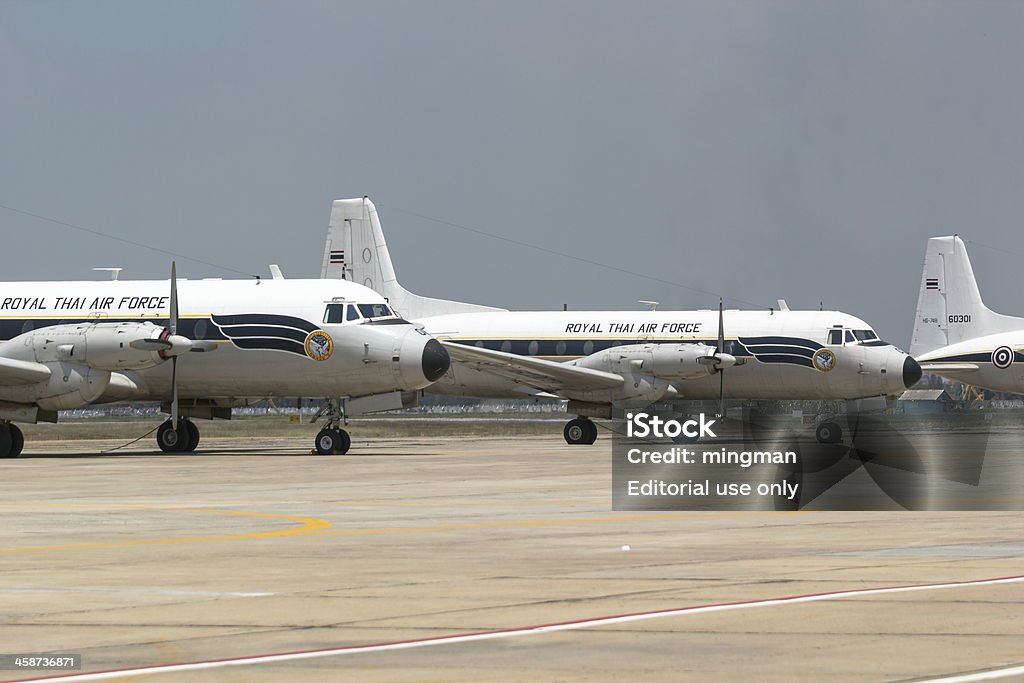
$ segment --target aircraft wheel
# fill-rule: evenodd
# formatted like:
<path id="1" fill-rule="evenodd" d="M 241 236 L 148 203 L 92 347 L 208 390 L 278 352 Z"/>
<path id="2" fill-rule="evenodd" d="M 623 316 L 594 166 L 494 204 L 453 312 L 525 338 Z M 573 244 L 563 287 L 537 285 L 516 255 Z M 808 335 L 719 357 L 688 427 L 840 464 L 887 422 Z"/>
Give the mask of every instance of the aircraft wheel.
<path id="1" fill-rule="evenodd" d="M 24 446 L 24 436 L 22 431 L 15 424 L 9 424 L 9 428 L 12 444 L 8 457 L 14 458 L 20 455 Z"/>
<path id="2" fill-rule="evenodd" d="M 819 443 L 831 444 L 838 443 L 842 440 L 842 429 L 836 422 L 821 422 L 816 428 L 816 438 Z"/>
<path id="3" fill-rule="evenodd" d="M 189 431 L 186 425 L 188 421 L 179 421 L 179 425 L 177 430 L 173 430 L 171 420 L 166 420 L 160 427 L 157 432 L 157 442 L 161 450 L 166 453 L 181 453 L 188 452 L 191 444 Z"/>
<path id="4" fill-rule="evenodd" d="M 0 458 L 7 458 L 14 457 L 13 452 L 13 439 L 11 429 L 10 430 L 11 425 L 0 424 Z"/>
<path id="5" fill-rule="evenodd" d="M 591 445 L 596 441 L 597 435 L 597 427 L 592 421 L 586 418 L 575 418 L 567 423 L 563 431 L 563 434 L 566 442 L 571 445 Z"/>
<path id="6" fill-rule="evenodd" d="M 187 430 L 189 442 L 188 447 L 182 452 L 194 452 L 199 444 L 200 440 L 200 433 L 198 427 L 190 420 L 184 420 L 183 423 Z"/>
<path id="7" fill-rule="evenodd" d="M 316 450 L 318 454 L 323 455 L 343 454 L 347 453 L 351 445 L 351 440 L 346 430 L 325 428 L 319 432 L 316 438 Z"/>

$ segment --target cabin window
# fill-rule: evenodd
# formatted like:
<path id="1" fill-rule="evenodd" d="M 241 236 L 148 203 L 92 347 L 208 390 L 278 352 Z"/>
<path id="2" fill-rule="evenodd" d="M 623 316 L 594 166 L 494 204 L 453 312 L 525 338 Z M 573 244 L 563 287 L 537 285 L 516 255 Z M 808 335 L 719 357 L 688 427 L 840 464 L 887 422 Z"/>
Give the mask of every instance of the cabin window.
<path id="1" fill-rule="evenodd" d="M 534 356 L 538 354 L 539 348 L 539 343 L 536 341 L 530 341 L 528 348 L 528 355 Z"/>
<path id="2" fill-rule="evenodd" d="M 372 304 L 358 304 L 359 310 L 363 317 L 368 318 L 373 318 L 393 316 L 393 313 L 386 303 L 374 303 Z"/>
<path id="3" fill-rule="evenodd" d="M 335 303 L 331 303 L 326 306 L 323 322 L 330 324 L 339 324 L 345 321 L 345 304 Z"/>
<path id="4" fill-rule="evenodd" d="M 584 343 L 583 350 L 584 355 L 591 355 L 594 350 L 594 342 L 589 340 Z"/>
<path id="5" fill-rule="evenodd" d="M 558 341 L 555 348 L 555 355 L 561 356 L 565 355 L 566 351 L 566 341 Z"/>

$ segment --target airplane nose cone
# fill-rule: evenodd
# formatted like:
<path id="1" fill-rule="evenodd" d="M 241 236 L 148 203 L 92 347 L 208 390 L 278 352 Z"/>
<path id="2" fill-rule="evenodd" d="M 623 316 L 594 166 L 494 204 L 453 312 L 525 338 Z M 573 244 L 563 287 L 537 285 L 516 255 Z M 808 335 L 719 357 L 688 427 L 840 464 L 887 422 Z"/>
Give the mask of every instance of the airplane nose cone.
<path id="1" fill-rule="evenodd" d="M 921 379 L 923 372 L 921 367 L 917 361 L 909 356 L 904 360 L 903 371 L 903 383 L 908 390 Z"/>
<path id="2" fill-rule="evenodd" d="M 430 339 L 424 346 L 422 358 L 422 369 L 424 377 L 431 382 L 437 381 L 447 372 L 450 366 L 450 358 L 448 353 L 444 347 L 435 339 Z"/>

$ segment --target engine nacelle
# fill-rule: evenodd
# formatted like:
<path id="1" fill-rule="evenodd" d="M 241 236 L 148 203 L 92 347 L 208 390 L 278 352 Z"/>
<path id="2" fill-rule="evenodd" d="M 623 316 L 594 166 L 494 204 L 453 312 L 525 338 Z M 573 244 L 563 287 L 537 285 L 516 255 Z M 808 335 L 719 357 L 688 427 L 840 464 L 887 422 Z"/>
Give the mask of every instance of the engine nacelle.
<path id="1" fill-rule="evenodd" d="M 163 363 L 171 347 L 169 331 L 150 322 L 136 323 L 105 323 L 101 322 L 54 326 L 27 333 L 22 336 L 31 336 L 31 345 L 37 362 L 44 363 L 60 361 L 83 365 L 90 368 L 109 371 L 138 370 L 154 367 Z"/>
<path id="2" fill-rule="evenodd" d="M 620 374 L 637 373 L 667 380 L 678 380 L 695 379 L 714 374 L 718 366 L 733 359 L 725 354 L 716 357 L 716 348 L 703 344 L 638 344 L 613 347 L 580 359 L 573 363 L 578 366 Z"/>
<path id="3" fill-rule="evenodd" d="M 51 376 L 46 381 L 28 385 L 10 386 L 0 387 L 0 400 L 21 404 L 34 404 L 45 410 L 54 411 L 72 409 L 91 404 L 101 397 L 109 386 L 111 378 L 111 371 L 92 368 L 79 364 L 60 361 L 51 361 L 44 364 L 51 370 Z"/>

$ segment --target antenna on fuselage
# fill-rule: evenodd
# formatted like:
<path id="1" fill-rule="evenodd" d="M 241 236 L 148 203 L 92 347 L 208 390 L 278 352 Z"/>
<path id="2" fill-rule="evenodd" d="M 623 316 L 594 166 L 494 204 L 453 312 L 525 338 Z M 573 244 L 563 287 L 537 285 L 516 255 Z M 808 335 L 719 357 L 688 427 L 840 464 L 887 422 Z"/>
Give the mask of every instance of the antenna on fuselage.
<path id="1" fill-rule="evenodd" d="M 649 310 L 654 311 L 658 308 L 659 302 L 655 301 L 645 300 L 638 300 L 638 303 L 649 307 Z"/>

